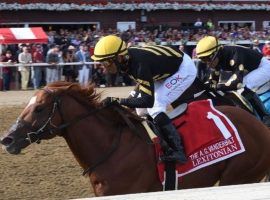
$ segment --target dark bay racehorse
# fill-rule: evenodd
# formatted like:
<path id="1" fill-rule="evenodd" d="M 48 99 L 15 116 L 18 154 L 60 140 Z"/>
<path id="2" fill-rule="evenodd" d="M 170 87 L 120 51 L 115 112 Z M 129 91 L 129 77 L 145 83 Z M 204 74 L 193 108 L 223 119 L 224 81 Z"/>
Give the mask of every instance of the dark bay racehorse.
<path id="1" fill-rule="evenodd" d="M 31 99 L 29 103 L 18 118 L 17 122 L 12 126 L 7 134 L 3 137 L 1 141 L 6 151 L 12 154 L 18 154 L 26 147 L 32 143 L 45 139 L 50 139 L 58 135 L 63 137 L 66 141 L 74 155 L 86 174 L 88 174 L 96 196 L 156 191 L 162 190 L 162 186 L 159 180 L 157 172 L 154 148 L 152 143 L 150 143 L 145 130 L 141 124 L 140 120 L 129 111 L 118 105 L 112 105 L 107 107 L 103 107 L 99 100 L 100 94 L 96 93 L 93 87 L 85 88 L 81 88 L 78 84 L 62 82 L 47 85 L 43 90 L 38 91 Z M 246 152 L 204 168 L 184 176 L 179 185 L 182 188 L 189 188 L 213 186 L 218 180 L 221 185 L 252 183 L 260 181 L 270 169 L 270 134 L 268 128 L 247 112 L 239 108 L 227 106 L 220 106 L 216 108 L 224 113 L 235 125 L 246 149 Z"/>

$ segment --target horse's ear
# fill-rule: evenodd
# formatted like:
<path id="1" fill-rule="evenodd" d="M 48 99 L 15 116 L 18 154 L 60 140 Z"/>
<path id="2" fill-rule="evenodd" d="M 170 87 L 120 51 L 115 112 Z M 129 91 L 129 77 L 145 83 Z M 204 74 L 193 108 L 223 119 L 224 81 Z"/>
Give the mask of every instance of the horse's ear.
<path id="1" fill-rule="evenodd" d="M 56 90 L 60 92 L 62 91 L 66 91 L 71 89 L 78 90 L 81 88 L 79 84 L 77 83 L 72 83 L 70 84 L 66 85 L 68 84 L 62 85 L 52 86 L 46 89 L 50 89 L 54 91 Z"/>
<path id="2" fill-rule="evenodd" d="M 82 87 L 77 83 L 73 83 L 65 87 L 63 88 L 67 90 L 74 88 L 79 89 Z"/>
<path id="3" fill-rule="evenodd" d="M 54 92 L 53 88 L 47 87 L 47 86 L 42 89 L 43 90 L 48 93 L 53 93 Z"/>

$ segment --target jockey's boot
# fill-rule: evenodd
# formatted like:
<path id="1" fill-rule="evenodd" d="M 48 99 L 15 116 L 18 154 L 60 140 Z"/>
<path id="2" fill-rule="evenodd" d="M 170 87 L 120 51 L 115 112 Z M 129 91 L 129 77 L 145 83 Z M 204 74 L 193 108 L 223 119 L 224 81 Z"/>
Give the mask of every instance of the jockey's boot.
<path id="1" fill-rule="evenodd" d="M 245 87 L 245 89 L 242 93 L 242 94 L 251 104 L 257 112 L 259 116 L 260 116 L 262 121 L 266 126 L 270 127 L 270 115 L 267 111 L 265 107 L 260 99 L 256 93 L 249 89 Z"/>
<path id="2" fill-rule="evenodd" d="M 163 136 L 163 137 L 169 145 L 172 150 L 170 153 L 171 154 L 164 154 L 161 158 L 162 161 L 177 162 L 183 163 L 187 162 L 187 159 L 185 155 L 183 146 L 181 140 L 180 136 L 179 136 L 178 132 L 167 115 L 166 114 L 162 112 L 163 113 L 159 113 L 154 119 L 155 125 L 156 123 L 159 127 Z"/>

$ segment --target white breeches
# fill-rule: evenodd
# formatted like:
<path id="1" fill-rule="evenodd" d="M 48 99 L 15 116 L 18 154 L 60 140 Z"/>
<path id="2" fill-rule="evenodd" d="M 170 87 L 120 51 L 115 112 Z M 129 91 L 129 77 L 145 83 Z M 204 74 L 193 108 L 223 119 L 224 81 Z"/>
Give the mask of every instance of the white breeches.
<path id="1" fill-rule="evenodd" d="M 250 89 L 255 89 L 259 87 L 269 81 L 270 81 L 270 61 L 263 57 L 261 60 L 260 64 L 257 69 L 254 70 L 250 72 L 245 76 L 243 80 L 243 84 Z"/>
<path id="2" fill-rule="evenodd" d="M 197 69 L 194 63 L 190 57 L 186 54 L 184 54 L 183 61 L 179 67 L 179 69 L 176 73 L 164 80 L 156 81 L 154 84 L 155 91 L 154 96 L 155 97 L 154 106 L 151 108 L 147 108 L 147 111 L 152 118 L 155 118 L 158 114 L 162 112 L 166 112 L 167 106 L 169 105 L 181 96 L 186 89 L 189 88 L 195 79 L 197 74 Z M 136 109 L 138 114 L 141 114 L 145 112 L 145 109 Z"/>

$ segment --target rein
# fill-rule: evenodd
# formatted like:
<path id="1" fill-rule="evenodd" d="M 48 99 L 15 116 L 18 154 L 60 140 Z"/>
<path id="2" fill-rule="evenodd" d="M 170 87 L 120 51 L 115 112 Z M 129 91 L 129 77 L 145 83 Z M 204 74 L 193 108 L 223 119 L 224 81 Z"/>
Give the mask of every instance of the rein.
<path id="1" fill-rule="evenodd" d="M 120 124 L 119 126 L 119 131 L 117 133 L 119 132 L 118 136 L 114 138 L 113 142 L 109 150 L 103 154 L 103 156 L 101 157 L 92 164 L 93 165 L 89 167 L 84 170 L 82 174 L 83 176 L 87 174 L 89 174 L 90 175 L 95 169 L 96 168 L 101 164 L 107 160 L 116 150 L 118 147 L 120 143 L 120 139 L 122 134 L 122 130 L 123 128 Z"/>
<path id="2" fill-rule="evenodd" d="M 105 152 L 105 154 L 99 159 L 94 164 L 83 171 L 82 175 L 91 174 L 97 166 L 101 164 L 107 160 L 116 150 L 118 147 L 120 143 L 120 139 L 122 134 L 122 130 L 123 126 L 119 125 L 119 132 L 118 136 L 114 138 L 113 142 L 109 150 L 110 151 Z M 113 105 L 112 104 L 104 107 L 113 106 L 115 106 L 112 108 L 120 114 L 120 115 L 124 120 L 128 126 L 135 135 L 142 140 L 144 140 L 141 135 L 132 122 L 125 114 L 121 108 L 119 104 Z M 146 138 L 151 141 L 149 142 L 146 143 L 148 144 L 153 144 L 152 140 L 148 137 Z"/>
<path id="3" fill-rule="evenodd" d="M 124 120 L 133 133 L 138 137 L 143 140 L 144 140 L 141 135 L 137 128 L 136 128 L 132 122 L 125 114 L 121 108 L 122 107 L 116 106 L 115 105 L 114 110 L 116 110 Z M 152 140 L 148 137 L 147 138 L 147 144 L 153 144 Z"/>
<path id="4" fill-rule="evenodd" d="M 197 97 L 201 95 L 202 93 L 206 92 L 207 97 L 208 96 L 211 96 L 213 100 L 217 99 L 218 98 L 225 103 L 229 105 L 238 105 L 231 99 L 227 98 L 223 92 L 214 90 L 214 89 L 208 87 L 199 80 L 197 79 L 195 80 L 199 88 L 201 88 L 202 91 L 201 92 Z M 196 98 L 194 95 L 194 99 Z"/>

